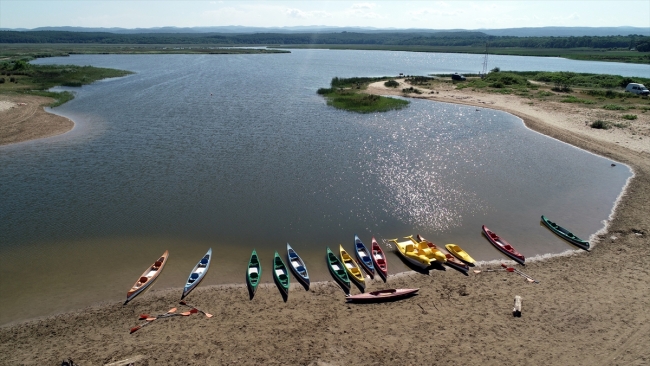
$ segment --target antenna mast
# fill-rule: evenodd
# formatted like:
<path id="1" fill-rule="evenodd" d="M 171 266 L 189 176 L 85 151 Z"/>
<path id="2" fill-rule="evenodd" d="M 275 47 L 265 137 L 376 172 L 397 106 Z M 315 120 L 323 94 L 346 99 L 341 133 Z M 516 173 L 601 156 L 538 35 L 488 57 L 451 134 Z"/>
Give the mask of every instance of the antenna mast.
<path id="1" fill-rule="evenodd" d="M 486 42 L 486 48 L 485 55 L 483 63 L 483 68 L 481 77 L 483 78 L 485 77 L 487 73 L 488 57 L 488 42 Z"/>

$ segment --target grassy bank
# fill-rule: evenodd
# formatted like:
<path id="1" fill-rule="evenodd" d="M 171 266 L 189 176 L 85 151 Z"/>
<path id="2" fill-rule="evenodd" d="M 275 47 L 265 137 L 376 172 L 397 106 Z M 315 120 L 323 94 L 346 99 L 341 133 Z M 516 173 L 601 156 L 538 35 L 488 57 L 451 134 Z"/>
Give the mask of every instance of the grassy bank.
<path id="1" fill-rule="evenodd" d="M 69 92 L 51 92 L 47 90 L 56 86 L 80 87 L 105 78 L 125 76 L 132 73 L 127 71 L 87 66 L 65 65 L 33 65 L 22 60 L 0 61 L 0 94 L 14 93 L 38 95 L 56 99 L 50 106 L 55 107 L 73 99 L 73 94 Z"/>
<path id="2" fill-rule="evenodd" d="M 631 63 L 650 64 L 650 53 L 643 53 L 634 51 L 613 49 L 577 48 L 559 49 L 551 48 L 496 47 L 489 47 L 489 54 L 503 55 L 547 57 L 559 57 L 578 60 Z M 407 45 L 375 45 L 353 44 L 318 44 L 316 45 L 282 45 L 283 48 L 305 48 L 328 49 L 367 50 L 401 51 L 414 52 L 451 53 L 485 54 L 485 46 L 429 46 Z"/>
<path id="3" fill-rule="evenodd" d="M 75 54 L 258 54 L 281 53 L 290 53 L 290 51 L 264 48 L 234 48 L 230 45 L 225 47 L 219 44 L 209 45 L 175 44 L 127 44 L 123 45 L 91 44 L 2 44 L 2 48 L 0 48 L 0 61 L 7 60 L 15 60 L 19 59 L 30 60 L 35 58 L 68 56 Z"/>
<path id="4" fill-rule="evenodd" d="M 327 104 L 336 108 L 359 113 L 387 112 L 386 111 L 401 109 L 407 106 L 409 102 L 404 100 L 356 92 L 366 88 L 369 83 L 382 80 L 388 80 L 388 78 L 340 78 L 336 77 L 332 79 L 331 88 L 320 88 L 317 92 L 322 95 L 327 99 Z"/>

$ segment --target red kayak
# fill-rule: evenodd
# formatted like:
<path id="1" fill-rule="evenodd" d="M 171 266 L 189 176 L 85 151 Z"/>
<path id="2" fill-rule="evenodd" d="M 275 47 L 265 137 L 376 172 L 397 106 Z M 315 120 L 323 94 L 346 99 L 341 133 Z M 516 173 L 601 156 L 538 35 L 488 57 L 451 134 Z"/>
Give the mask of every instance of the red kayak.
<path id="1" fill-rule="evenodd" d="M 387 265 L 386 258 L 383 251 L 373 236 L 371 241 L 372 245 L 372 259 L 376 269 L 382 276 L 385 282 L 387 275 Z"/>
<path id="2" fill-rule="evenodd" d="M 346 298 L 348 302 L 373 302 L 392 301 L 407 297 L 415 294 L 420 288 L 415 289 L 390 289 L 375 291 L 368 293 L 358 294 L 360 295 L 347 296 Z"/>
<path id="3" fill-rule="evenodd" d="M 490 242 L 492 244 L 498 249 L 505 254 L 520 264 L 525 266 L 525 257 L 511 246 L 511 245 L 496 234 L 483 225 L 482 229 L 484 233 Z"/>

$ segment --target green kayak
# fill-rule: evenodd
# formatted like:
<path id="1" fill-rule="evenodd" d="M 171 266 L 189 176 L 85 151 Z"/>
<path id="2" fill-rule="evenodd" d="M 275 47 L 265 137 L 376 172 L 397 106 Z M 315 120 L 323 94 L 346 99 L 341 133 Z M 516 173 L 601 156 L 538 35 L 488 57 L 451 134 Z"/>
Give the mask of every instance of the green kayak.
<path id="1" fill-rule="evenodd" d="M 574 235 L 573 233 L 566 229 L 549 220 L 543 214 L 541 217 L 542 221 L 549 229 L 562 238 L 579 247 L 585 250 L 589 250 L 590 246 L 589 242 L 583 240 Z"/>
<path id="2" fill-rule="evenodd" d="M 249 288 L 251 292 L 251 298 L 252 298 L 260 281 L 262 270 L 260 262 L 257 254 L 255 250 L 253 250 L 249 262 L 246 277 Z"/>
<path id="3" fill-rule="evenodd" d="M 275 279 L 279 286 L 283 290 L 285 294 L 288 294 L 290 283 L 290 279 L 287 267 L 276 250 L 274 257 L 274 263 L 273 261 L 274 270 L 273 274 Z"/>
<path id="4" fill-rule="evenodd" d="M 350 280 L 346 272 L 345 268 L 341 262 L 327 246 L 327 255 L 328 267 L 330 271 L 336 280 L 347 289 L 349 290 L 351 285 Z"/>

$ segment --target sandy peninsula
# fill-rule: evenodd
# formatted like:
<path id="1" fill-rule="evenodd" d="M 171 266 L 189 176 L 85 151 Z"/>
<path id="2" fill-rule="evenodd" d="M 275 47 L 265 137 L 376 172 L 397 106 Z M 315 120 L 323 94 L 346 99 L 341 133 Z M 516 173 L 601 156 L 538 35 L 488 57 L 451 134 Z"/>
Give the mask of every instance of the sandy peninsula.
<path id="1" fill-rule="evenodd" d="M 46 112 L 43 108 L 54 101 L 52 98 L 26 95 L 3 95 L 0 95 L 0 145 L 4 145 L 47 137 L 58 135 L 69 131 L 74 127 L 74 123 L 70 119 Z"/>
<path id="2" fill-rule="evenodd" d="M 368 291 L 385 288 L 420 288 L 419 295 L 399 302 L 361 305 L 346 304 L 343 293 L 332 281 L 313 285 L 308 292 L 294 284 L 286 304 L 274 286 L 261 287 L 252 302 L 244 285 L 200 287 L 189 298 L 194 305 L 215 315 L 210 319 L 200 314 L 161 319 L 130 335 L 129 329 L 144 322 L 138 320 L 138 314 L 161 314 L 177 305 L 179 289 L 155 289 L 123 307 L 121 303 L 98 304 L 79 311 L 0 327 L 0 365 L 60 365 L 62 360 L 71 358 L 76 365 L 223 365 L 236 364 L 259 365 L 337 365 L 352 364 L 375 365 L 650 365 L 650 266 L 648 262 L 650 250 L 650 137 L 642 132 L 633 135 L 630 129 L 618 131 L 596 131 L 584 125 L 588 113 L 601 113 L 573 105 L 534 102 L 516 97 L 450 89 L 418 96 L 428 99 L 504 110 L 521 117 L 529 128 L 630 166 L 635 174 L 608 225 L 592 252 L 578 251 L 572 255 L 527 264 L 522 270 L 541 283 L 529 283 L 516 274 L 497 270 L 498 266 L 478 268 L 483 272 L 464 276 L 455 270 L 433 271 L 428 275 L 410 272 L 390 276 L 386 285 L 378 279 L 370 282 Z M 513 317 L 513 302 L 516 295 L 523 297 L 522 317 Z M 380 84 L 372 84 L 367 91 L 377 94 L 400 93 L 385 88 Z M 639 116 L 637 132 L 649 127 L 648 117 Z M 180 312 L 188 309 L 178 305 Z"/>

